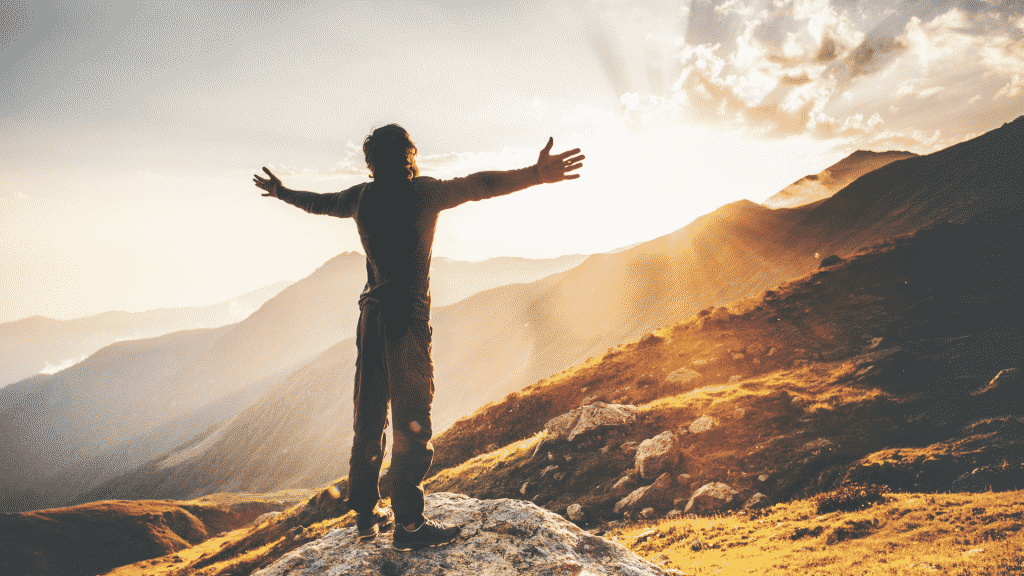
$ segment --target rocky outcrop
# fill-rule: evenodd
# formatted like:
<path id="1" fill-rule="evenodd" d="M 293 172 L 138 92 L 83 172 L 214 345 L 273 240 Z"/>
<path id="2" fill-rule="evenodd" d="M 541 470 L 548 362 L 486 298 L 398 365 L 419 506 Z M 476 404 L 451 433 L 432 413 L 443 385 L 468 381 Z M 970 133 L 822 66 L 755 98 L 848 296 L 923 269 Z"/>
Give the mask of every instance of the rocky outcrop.
<path id="1" fill-rule="evenodd" d="M 726 484 L 719 482 L 711 482 L 701 487 L 692 495 L 683 512 L 697 514 L 711 514 L 726 511 L 736 507 L 740 502 L 738 498 L 738 492 Z"/>
<path id="2" fill-rule="evenodd" d="M 433 574 L 485 576 L 512 575 L 571 574 L 656 576 L 667 575 L 665 571 L 610 540 L 589 534 L 563 518 L 528 502 L 504 499 L 483 501 L 447 492 L 427 495 L 427 514 L 441 521 L 463 525 L 462 535 L 453 544 L 414 552 L 398 552 L 391 549 L 391 534 L 382 534 L 369 543 L 356 543 L 355 528 L 332 530 L 323 538 L 300 547 L 256 574 L 260 576 L 310 576 L 324 574 L 345 574 L 351 576 L 390 574 Z"/>
<path id="3" fill-rule="evenodd" d="M 680 457 L 679 443 L 675 435 L 670 431 L 665 431 L 652 438 L 644 440 L 639 446 L 635 458 L 635 465 L 641 477 L 648 480 L 657 478 L 660 474 L 676 466 Z"/>
<path id="4" fill-rule="evenodd" d="M 589 405 L 580 407 L 552 419 L 545 424 L 545 429 L 548 439 L 564 439 L 571 441 L 582 434 L 601 428 L 624 426 L 632 424 L 636 421 L 637 407 L 630 405 L 612 405 L 601 402 L 596 402 Z"/>

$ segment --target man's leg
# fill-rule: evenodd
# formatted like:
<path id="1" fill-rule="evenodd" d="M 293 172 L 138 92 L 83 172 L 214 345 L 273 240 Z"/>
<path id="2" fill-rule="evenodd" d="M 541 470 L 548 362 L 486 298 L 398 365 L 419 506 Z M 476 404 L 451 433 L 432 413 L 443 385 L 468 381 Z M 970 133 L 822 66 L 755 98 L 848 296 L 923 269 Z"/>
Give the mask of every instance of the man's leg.
<path id="1" fill-rule="evenodd" d="M 397 524 L 416 525 L 422 523 L 424 503 L 421 483 L 431 465 L 433 450 L 430 440 L 432 435 L 430 411 L 434 388 L 432 362 L 430 356 L 430 328 L 426 321 L 397 321 L 385 326 L 385 360 L 390 388 L 394 426 L 394 438 L 391 468 L 391 496 Z"/>
<path id="2" fill-rule="evenodd" d="M 354 436 L 350 461 L 348 506 L 359 514 L 371 514 L 380 497 L 378 482 L 386 443 L 385 433 L 389 395 L 384 359 L 384 341 L 380 309 L 368 304 L 361 310 L 357 334 L 357 358 L 354 388 Z"/>

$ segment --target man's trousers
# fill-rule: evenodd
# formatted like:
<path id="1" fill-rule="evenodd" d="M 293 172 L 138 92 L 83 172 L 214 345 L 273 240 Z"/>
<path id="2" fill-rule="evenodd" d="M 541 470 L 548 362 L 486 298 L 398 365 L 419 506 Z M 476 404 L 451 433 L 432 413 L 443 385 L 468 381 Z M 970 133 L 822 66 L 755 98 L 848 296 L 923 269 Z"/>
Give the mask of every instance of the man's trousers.
<path id="1" fill-rule="evenodd" d="M 388 406 L 390 401 L 394 428 L 393 450 L 391 464 L 391 501 L 397 524 L 418 524 L 423 517 L 424 501 L 421 483 L 430 466 L 433 454 L 430 409 L 434 390 L 432 361 L 430 355 L 431 330 L 427 321 L 410 319 L 408 315 L 390 314 L 385 305 L 370 301 L 362 302 L 357 335 L 357 362 L 354 391 L 354 435 L 349 474 L 349 507 L 359 513 L 368 513 L 379 500 L 379 476 L 386 444 L 385 428 L 388 422 Z"/>

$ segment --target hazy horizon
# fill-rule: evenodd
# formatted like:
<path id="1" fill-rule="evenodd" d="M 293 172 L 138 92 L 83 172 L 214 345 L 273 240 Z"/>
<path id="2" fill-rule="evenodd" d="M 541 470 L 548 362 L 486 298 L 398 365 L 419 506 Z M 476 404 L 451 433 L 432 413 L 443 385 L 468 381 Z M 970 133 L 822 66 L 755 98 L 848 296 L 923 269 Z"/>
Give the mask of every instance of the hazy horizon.
<path id="1" fill-rule="evenodd" d="M 403 123 L 419 147 L 423 174 L 446 179 L 484 169 L 513 169 L 531 164 L 549 135 L 558 150 L 580 146 L 588 156 L 580 179 L 457 208 L 441 218 L 433 255 L 468 261 L 504 256 L 538 258 L 603 252 L 659 237 L 722 205 L 745 198 L 759 203 L 804 175 L 817 173 L 857 149 L 931 152 L 997 127 L 1024 112 L 1024 5 L 1018 2 L 933 3 L 734 0 L 727 2 L 398 3 L 394 4 L 269 3 L 93 4 L 6 2 L 1 5 L 0 150 L 7 161 L 0 173 L 0 323 L 36 315 L 70 319 L 113 310 L 133 311 L 211 304 L 281 280 L 300 280 L 337 253 L 360 249 L 353 223 L 309 215 L 259 194 L 249 176 L 263 165 L 272 167 L 288 186 L 327 193 L 367 180 L 358 144 L 374 125 Z"/>

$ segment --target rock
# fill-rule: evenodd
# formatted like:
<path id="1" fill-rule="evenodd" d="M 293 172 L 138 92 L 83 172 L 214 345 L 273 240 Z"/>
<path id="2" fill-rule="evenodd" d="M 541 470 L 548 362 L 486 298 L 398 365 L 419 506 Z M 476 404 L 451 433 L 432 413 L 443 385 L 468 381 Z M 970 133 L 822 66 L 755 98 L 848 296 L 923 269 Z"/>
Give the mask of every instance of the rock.
<path id="1" fill-rule="evenodd" d="M 677 437 L 670 431 L 665 431 L 655 437 L 645 440 L 639 445 L 635 458 L 635 465 L 642 479 L 653 479 L 666 470 L 672 468 L 678 463 L 680 455 Z"/>
<path id="2" fill-rule="evenodd" d="M 759 509 L 769 507 L 772 505 L 770 498 L 766 495 L 759 492 L 749 498 L 743 505 L 743 509 Z"/>
<path id="3" fill-rule="evenodd" d="M 664 473 L 651 485 L 638 488 L 617 503 L 614 508 L 614 513 L 621 513 L 634 511 L 649 507 L 660 508 L 667 508 L 667 501 L 672 484 L 672 479 L 669 473 Z"/>
<path id="4" fill-rule="evenodd" d="M 834 266 L 839 264 L 845 261 L 837 255 L 831 255 L 822 259 L 819 265 L 819 268 L 824 268 Z"/>
<path id="5" fill-rule="evenodd" d="M 730 376 L 727 382 L 731 384 L 738 382 L 743 379 L 741 375 L 733 375 L 731 376 Z"/>
<path id="6" fill-rule="evenodd" d="M 826 438 L 818 438 L 818 439 L 808 442 L 803 446 L 804 450 L 814 451 L 815 450 L 820 450 L 828 447 L 833 446 L 833 442 Z"/>
<path id="7" fill-rule="evenodd" d="M 636 481 L 631 477 L 627 475 L 619 479 L 611 488 L 611 490 L 616 492 L 626 490 L 630 490 L 634 489 L 636 485 Z"/>
<path id="8" fill-rule="evenodd" d="M 992 489 L 991 483 L 984 472 L 979 469 L 974 469 L 973 471 L 963 474 L 952 482 L 952 492 L 986 492 Z"/>
<path id="9" fill-rule="evenodd" d="M 520 491 L 521 495 L 526 495 L 526 494 L 530 487 L 531 483 L 528 479 L 527 481 L 526 481 L 521 485 Z"/>
<path id="10" fill-rule="evenodd" d="M 638 449 L 638 444 L 634 441 L 630 441 L 623 443 L 620 447 L 620 451 L 625 454 L 635 454 Z"/>
<path id="11" fill-rule="evenodd" d="M 757 477 L 758 481 L 762 482 L 766 482 L 770 477 L 770 475 L 766 474 L 762 474 Z"/>
<path id="12" fill-rule="evenodd" d="M 739 505 L 738 492 L 726 484 L 719 482 L 711 482 L 701 487 L 692 495 L 684 509 L 684 513 L 705 514 L 710 514 L 729 510 Z"/>
<path id="13" fill-rule="evenodd" d="M 698 433 L 707 431 L 717 425 L 717 422 L 712 418 L 706 415 L 703 415 L 689 425 L 688 429 L 690 433 Z"/>
<path id="14" fill-rule="evenodd" d="M 259 526 L 263 524 L 271 521 L 275 519 L 282 514 L 278 511 L 272 511 L 261 515 L 254 520 L 253 526 Z"/>
<path id="15" fill-rule="evenodd" d="M 703 380 L 703 376 L 699 373 L 689 368 L 683 367 L 668 374 L 666 378 L 666 382 L 680 384 L 696 384 Z"/>
<path id="16" fill-rule="evenodd" d="M 612 405 L 601 402 L 596 402 L 589 405 L 580 407 L 550 420 L 545 425 L 545 431 L 549 439 L 564 439 L 571 441 L 581 434 L 600 428 L 614 427 L 632 425 L 635 421 L 638 410 L 636 406 L 628 405 Z"/>
<path id="17" fill-rule="evenodd" d="M 567 517 L 572 521 L 576 523 L 584 523 L 587 519 L 587 515 L 581 504 L 575 503 L 568 506 L 566 513 Z"/>
<path id="18" fill-rule="evenodd" d="M 649 507 L 642 510 L 639 515 L 640 519 L 649 520 L 655 518 L 657 515 L 654 508 Z"/>
<path id="19" fill-rule="evenodd" d="M 1007 384 L 1016 383 L 1020 378 L 1020 371 L 1016 368 L 1008 368 L 999 371 L 993 379 L 985 386 L 970 393 L 975 396 L 988 393 L 1001 387 L 1005 387 Z"/>
<path id="20" fill-rule="evenodd" d="M 527 502 L 504 499 L 482 501 L 451 493 L 434 493 L 426 496 L 427 514 L 441 521 L 463 525 L 462 535 L 452 544 L 411 553 L 398 552 L 391 549 L 391 536 L 379 536 L 369 542 L 356 542 L 356 527 L 330 530 L 323 538 L 309 543 L 289 553 L 273 564 L 257 572 L 258 576 L 309 576 L 325 574 L 344 574 L 350 576 L 364 576 L 386 574 L 433 574 L 485 576 L 511 574 L 535 575 L 546 574 L 574 574 L 656 576 L 667 575 L 664 570 L 611 541 L 588 533 L 558 515 Z"/>
<path id="21" fill-rule="evenodd" d="M 668 512 L 665 517 L 668 520 L 675 520 L 682 519 L 682 511 L 677 509 L 673 509 Z"/>
<path id="22" fill-rule="evenodd" d="M 555 465 L 551 465 L 546 467 L 541 471 L 540 475 L 542 478 L 546 476 L 549 472 L 557 471 L 559 466 Z"/>
<path id="23" fill-rule="evenodd" d="M 740 360 L 744 358 L 746 356 L 742 353 L 734 353 L 732 357 L 733 360 Z"/>

